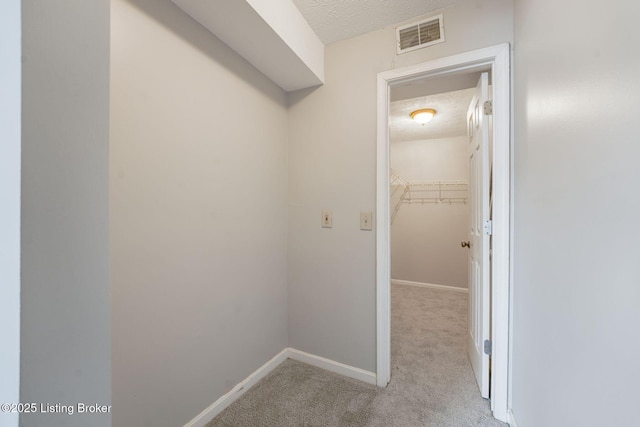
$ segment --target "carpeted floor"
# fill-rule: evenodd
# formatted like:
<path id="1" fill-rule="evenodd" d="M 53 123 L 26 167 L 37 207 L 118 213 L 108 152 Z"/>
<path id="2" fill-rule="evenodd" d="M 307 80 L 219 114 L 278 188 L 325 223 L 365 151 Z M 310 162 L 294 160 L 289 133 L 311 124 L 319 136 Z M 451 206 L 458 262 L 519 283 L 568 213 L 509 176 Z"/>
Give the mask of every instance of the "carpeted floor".
<path id="1" fill-rule="evenodd" d="M 507 426 L 491 417 L 488 401 L 481 398 L 466 354 L 467 294 L 399 285 L 392 285 L 392 379 L 385 390 L 292 360 L 287 360 L 208 424 L 207 427 L 341 427 L 345 426 L 400 427 L 435 426 L 440 427 L 482 427 Z"/>

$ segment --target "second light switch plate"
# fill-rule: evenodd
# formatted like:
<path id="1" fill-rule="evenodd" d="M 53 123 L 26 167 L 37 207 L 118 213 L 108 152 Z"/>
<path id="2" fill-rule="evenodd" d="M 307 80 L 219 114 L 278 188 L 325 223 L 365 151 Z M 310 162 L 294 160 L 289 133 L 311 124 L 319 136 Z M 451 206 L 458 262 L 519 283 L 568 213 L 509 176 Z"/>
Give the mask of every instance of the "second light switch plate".
<path id="1" fill-rule="evenodd" d="M 360 229 L 362 230 L 371 231 L 372 229 L 372 212 L 361 212 L 360 215 Z"/>

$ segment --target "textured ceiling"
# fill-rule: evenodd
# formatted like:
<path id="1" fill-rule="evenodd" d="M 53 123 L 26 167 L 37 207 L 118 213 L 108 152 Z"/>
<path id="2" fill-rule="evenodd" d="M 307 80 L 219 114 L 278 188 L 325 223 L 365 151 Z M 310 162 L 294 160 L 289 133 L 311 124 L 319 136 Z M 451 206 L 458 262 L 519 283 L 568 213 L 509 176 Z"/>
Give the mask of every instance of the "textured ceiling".
<path id="1" fill-rule="evenodd" d="M 473 88 L 397 101 L 390 103 L 390 139 L 392 143 L 404 141 L 442 138 L 466 135 L 466 114 L 475 90 Z M 411 112 L 422 108 L 431 108 L 438 111 L 431 122 L 421 125 L 410 118 Z"/>
<path id="2" fill-rule="evenodd" d="M 326 44 L 349 38 L 405 21 L 411 18 L 437 10 L 459 2 L 462 0 L 292 0 L 296 5 L 320 39 Z"/>

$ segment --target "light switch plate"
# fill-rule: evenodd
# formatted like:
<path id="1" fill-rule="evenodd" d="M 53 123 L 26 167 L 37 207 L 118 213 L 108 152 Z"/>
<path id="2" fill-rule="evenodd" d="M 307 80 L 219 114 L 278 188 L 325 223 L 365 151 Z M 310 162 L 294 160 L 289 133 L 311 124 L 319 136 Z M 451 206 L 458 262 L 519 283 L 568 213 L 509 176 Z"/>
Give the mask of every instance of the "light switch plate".
<path id="1" fill-rule="evenodd" d="M 360 215 L 360 228 L 361 230 L 372 231 L 372 212 L 361 212 Z"/>
<path id="2" fill-rule="evenodd" d="M 322 213 L 322 227 L 325 228 L 332 228 L 332 212 L 329 210 L 323 210 Z"/>

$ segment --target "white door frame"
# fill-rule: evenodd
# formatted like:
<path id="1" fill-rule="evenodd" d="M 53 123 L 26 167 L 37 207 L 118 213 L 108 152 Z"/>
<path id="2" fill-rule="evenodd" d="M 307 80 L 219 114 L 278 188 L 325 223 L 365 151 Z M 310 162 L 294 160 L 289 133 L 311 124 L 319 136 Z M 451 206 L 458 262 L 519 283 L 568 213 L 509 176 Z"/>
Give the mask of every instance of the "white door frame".
<path id="1" fill-rule="evenodd" d="M 510 292 L 510 237 L 512 233 L 510 215 L 512 207 L 510 193 L 511 185 L 510 136 L 510 50 L 509 43 L 438 59 L 413 66 L 384 72 L 378 74 L 377 104 L 378 108 L 377 151 L 376 258 L 377 375 L 377 386 L 384 387 L 389 383 L 391 373 L 390 314 L 390 233 L 389 123 L 390 87 L 397 84 L 430 77 L 441 76 L 456 72 L 490 69 L 492 74 L 493 125 L 493 214 L 492 259 L 491 332 L 493 344 L 491 362 L 491 406 L 495 418 L 507 423 L 508 409 L 508 394 L 510 382 L 509 370 Z"/>

